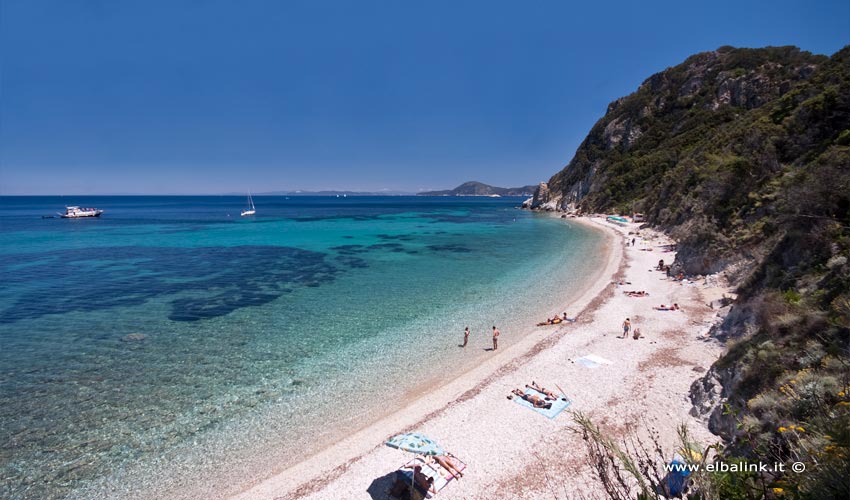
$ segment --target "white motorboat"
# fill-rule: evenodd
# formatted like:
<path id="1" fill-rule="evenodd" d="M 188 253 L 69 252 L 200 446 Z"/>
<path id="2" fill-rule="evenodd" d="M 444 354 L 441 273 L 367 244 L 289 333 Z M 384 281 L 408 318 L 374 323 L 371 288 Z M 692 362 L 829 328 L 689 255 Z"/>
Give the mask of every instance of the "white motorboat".
<path id="1" fill-rule="evenodd" d="M 59 214 L 61 218 L 74 218 L 95 217 L 99 217 L 105 210 L 94 208 L 82 208 L 78 206 L 67 206 L 64 214 L 61 213 Z"/>

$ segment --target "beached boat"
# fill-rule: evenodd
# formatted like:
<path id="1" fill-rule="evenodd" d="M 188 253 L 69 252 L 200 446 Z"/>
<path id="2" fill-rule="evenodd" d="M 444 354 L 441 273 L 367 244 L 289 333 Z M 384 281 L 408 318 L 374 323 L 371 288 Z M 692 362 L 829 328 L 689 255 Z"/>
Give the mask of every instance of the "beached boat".
<path id="1" fill-rule="evenodd" d="M 620 216 L 607 216 L 606 219 L 609 222 L 615 223 L 616 224 L 625 225 L 629 223 L 628 219 L 625 218 Z"/>
<path id="2" fill-rule="evenodd" d="M 105 210 L 94 208 L 82 208 L 78 206 L 67 206 L 65 214 L 59 213 L 61 218 L 74 218 L 95 217 L 99 217 Z"/>
<path id="3" fill-rule="evenodd" d="M 241 212 L 241 216 L 250 216 L 255 215 L 256 212 L 255 207 L 250 193 L 249 191 L 248 196 L 249 208 Z"/>

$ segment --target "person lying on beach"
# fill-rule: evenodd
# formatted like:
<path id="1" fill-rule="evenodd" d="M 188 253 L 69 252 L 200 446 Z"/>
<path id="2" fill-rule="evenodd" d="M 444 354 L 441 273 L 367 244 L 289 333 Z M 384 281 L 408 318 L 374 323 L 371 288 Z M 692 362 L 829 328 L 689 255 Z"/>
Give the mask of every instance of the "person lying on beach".
<path id="1" fill-rule="evenodd" d="M 576 321 L 578 316 L 571 318 L 568 317 L 566 312 L 563 312 L 561 320 L 564 321 L 572 323 Z"/>
<path id="2" fill-rule="evenodd" d="M 664 311 L 674 311 L 679 310 L 679 305 L 674 303 L 673 306 L 668 307 L 663 304 L 659 307 L 654 307 L 655 310 Z"/>
<path id="3" fill-rule="evenodd" d="M 536 326 L 545 326 L 549 325 L 560 324 L 563 320 L 558 316 L 557 315 L 552 318 L 550 318 L 543 322 L 538 323 Z"/>
<path id="4" fill-rule="evenodd" d="M 457 478 L 464 476 L 459 468 L 460 461 L 448 453 L 444 455 L 440 455 L 424 457 L 424 461 L 430 464 L 436 462 L 445 469 L 453 476 Z"/>
<path id="5" fill-rule="evenodd" d="M 624 291 L 623 293 L 630 297 L 642 297 L 647 296 L 650 294 L 648 292 L 644 291 Z"/>
<path id="6" fill-rule="evenodd" d="M 511 396 L 510 394 L 507 399 L 512 399 L 512 395 L 516 395 L 527 401 L 537 408 L 541 408 L 548 409 L 552 407 L 552 403 L 544 400 L 544 399 L 534 395 L 525 394 L 524 392 L 519 389 L 514 389 Z"/>
<path id="7" fill-rule="evenodd" d="M 560 397 L 557 394 L 536 384 L 536 382 L 532 381 L 531 385 L 526 384 L 526 387 L 533 389 L 545 395 L 545 400 L 556 400 Z"/>

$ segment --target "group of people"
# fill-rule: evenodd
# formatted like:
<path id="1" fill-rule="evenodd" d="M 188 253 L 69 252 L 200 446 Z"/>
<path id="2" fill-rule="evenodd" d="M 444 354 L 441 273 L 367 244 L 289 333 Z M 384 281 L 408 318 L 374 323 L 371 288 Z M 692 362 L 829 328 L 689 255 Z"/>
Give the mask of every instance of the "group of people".
<path id="1" fill-rule="evenodd" d="M 498 347 L 498 339 L 500 332 L 496 326 L 492 326 L 492 332 L 493 350 L 496 350 Z M 461 347 L 465 347 L 467 346 L 470 334 L 470 330 L 468 326 L 464 330 L 464 336 L 463 343 Z"/>
<path id="2" fill-rule="evenodd" d="M 574 323 L 577 319 L 577 317 L 569 318 L 566 312 L 563 312 L 562 315 L 556 315 L 551 318 L 549 318 L 545 321 L 539 323 L 535 326 L 544 326 L 558 324 L 565 322 Z"/>
<path id="3" fill-rule="evenodd" d="M 626 318 L 623 324 L 623 339 L 627 338 L 629 334 L 632 330 L 632 326 L 630 318 Z M 633 331 L 633 339 L 637 340 L 642 336 L 641 332 L 639 328 L 635 328 Z"/>

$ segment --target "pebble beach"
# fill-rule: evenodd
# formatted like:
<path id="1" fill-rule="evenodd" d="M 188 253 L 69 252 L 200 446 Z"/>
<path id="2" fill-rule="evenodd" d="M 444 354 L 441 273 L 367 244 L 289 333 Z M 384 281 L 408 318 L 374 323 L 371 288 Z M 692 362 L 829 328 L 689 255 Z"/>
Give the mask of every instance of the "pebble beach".
<path id="1" fill-rule="evenodd" d="M 670 264 L 675 258 L 669 238 L 650 230 L 639 230 L 637 224 L 613 224 L 600 217 L 570 218 L 607 234 L 606 261 L 578 299 L 556 306 L 553 315 L 566 310 L 578 322 L 534 327 L 519 341 L 503 343 L 487 362 L 406 402 L 388 400 L 388 405 L 400 405 L 396 412 L 269 478 L 256 478 L 253 486 L 235 497 L 241 500 L 262 499 L 386 498 L 395 471 L 413 455 L 383 445 L 389 437 L 407 431 L 429 436 L 468 465 L 463 477 L 448 484 L 435 497 L 445 499 L 510 498 L 602 498 L 602 492 L 587 461 L 584 443 L 571 416 L 574 411 L 588 416 L 607 433 L 617 438 L 632 436 L 647 438 L 654 431 L 670 456 L 675 451 L 677 426 L 686 423 L 694 440 L 707 444 L 717 441 L 703 422 L 690 415 L 689 387 L 722 353 L 723 347 L 707 335 L 711 326 L 722 320 L 722 311 L 710 305 L 728 291 L 713 280 L 676 281 L 656 269 L 659 258 Z M 507 399 L 511 391 L 533 381 L 548 388 L 562 388 L 571 401 L 568 409 L 552 420 Z M 623 337 L 622 322 L 629 317 L 633 329 L 640 329 L 641 338 Z M 473 345 L 490 343 L 490 337 L 480 334 L 469 339 Z M 659 311 L 653 307 L 678 303 L 679 311 Z M 624 291 L 648 291 L 645 297 L 629 297 Z"/>

